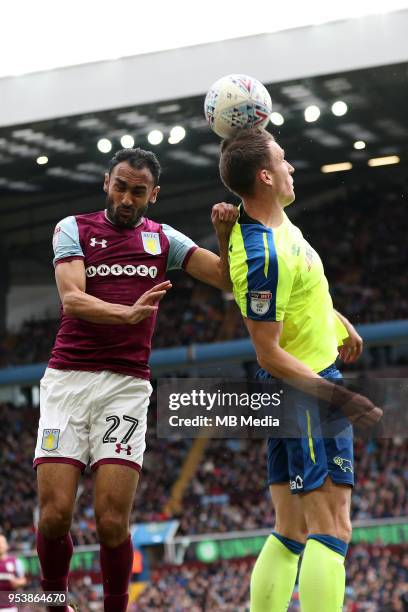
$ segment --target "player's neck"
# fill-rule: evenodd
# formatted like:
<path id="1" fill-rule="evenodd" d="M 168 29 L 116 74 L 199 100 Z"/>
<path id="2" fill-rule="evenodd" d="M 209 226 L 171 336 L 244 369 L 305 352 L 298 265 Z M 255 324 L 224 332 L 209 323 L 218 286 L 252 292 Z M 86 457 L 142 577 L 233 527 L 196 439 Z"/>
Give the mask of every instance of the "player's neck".
<path id="1" fill-rule="evenodd" d="M 246 212 L 249 216 L 267 227 L 274 228 L 278 227 L 284 222 L 284 215 L 282 207 L 279 203 L 273 202 L 269 199 L 260 197 L 252 198 L 248 197 L 243 200 L 244 208 Z"/>

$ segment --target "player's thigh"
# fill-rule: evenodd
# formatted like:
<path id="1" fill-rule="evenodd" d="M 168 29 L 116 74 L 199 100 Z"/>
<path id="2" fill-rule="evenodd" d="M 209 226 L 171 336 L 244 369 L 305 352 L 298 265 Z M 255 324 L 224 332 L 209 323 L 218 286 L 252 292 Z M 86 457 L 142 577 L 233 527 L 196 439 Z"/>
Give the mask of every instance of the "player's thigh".
<path id="1" fill-rule="evenodd" d="M 91 415 L 90 444 L 91 466 L 94 471 L 103 465 L 110 464 L 124 465 L 139 471 L 141 470 L 145 448 L 145 437 L 147 426 L 147 412 L 152 388 L 149 381 L 106 372 L 101 379 L 100 392 Z"/>
<path id="2" fill-rule="evenodd" d="M 300 499 L 306 522 L 309 533 L 320 533 L 332 535 L 345 541 L 349 541 L 351 534 L 351 525 L 350 514 L 352 487 L 347 484 L 340 484 L 336 483 L 328 476 L 322 486 L 312 491 L 298 494 Z"/>
<path id="3" fill-rule="evenodd" d="M 296 495 L 291 495 L 289 482 L 269 485 L 272 501 L 275 511 L 275 531 L 283 536 L 302 542 L 306 541 L 307 529 L 303 507 L 300 498 Z"/>
<path id="4" fill-rule="evenodd" d="M 88 424 L 91 405 L 90 398 L 92 390 L 97 384 L 97 377 L 95 373 L 89 372 L 62 370 L 47 368 L 45 374 L 40 383 L 40 416 L 34 462 L 34 466 L 47 462 L 76 464 L 81 470 L 86 467 L 89 457 L 88 439 L 89 431 Z"/>
<path id="5" fill-rule="evenodd" d="M 94 471 L 94 492 L 95 514 L 98 519 L 107 514 L 112 515 L 121 521 L 127 520 L 130 515 L 137 488 L 139 477 L 138 471 L 125 465 L 117 464 L 102 464 Z"/>
<path id="6" fill-rule="evenodd" d="M 49 509 L 52 512 L 62 513 L 65 515 L 72 515 L 76 497 L 81 470 L 76 466 L 63 463 L 52 463 L 48 462 L 37 465 L 37 482 L 40 511 Z"/>

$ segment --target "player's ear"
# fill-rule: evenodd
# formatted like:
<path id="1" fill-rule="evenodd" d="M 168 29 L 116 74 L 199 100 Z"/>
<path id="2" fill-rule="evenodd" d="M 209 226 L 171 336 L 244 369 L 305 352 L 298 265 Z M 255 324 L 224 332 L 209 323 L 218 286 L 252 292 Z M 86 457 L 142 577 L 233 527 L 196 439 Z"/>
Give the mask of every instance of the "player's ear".
<path id="1" fill-rule="evenodd" d="M 155 204 L 160 191 L 160 186 L 156 186 L 152 191 L 150 198 L 150 204 Z"/>
<path id="2" fill-rule="evenodd" d="M 109 182 L 109 173 L 106 172 L 104 178 L 103 189 L 106 193 L 108 192 Z"/>
<path id="3" fill-rule="evenodd" d="M 261 182 L 269 186 L 271 186 L 273 181 L 272 182 L 272 177 L 271 173 L 268 169 L 264 168 L 260 170 L 259 169 L 258 176 Z"/>

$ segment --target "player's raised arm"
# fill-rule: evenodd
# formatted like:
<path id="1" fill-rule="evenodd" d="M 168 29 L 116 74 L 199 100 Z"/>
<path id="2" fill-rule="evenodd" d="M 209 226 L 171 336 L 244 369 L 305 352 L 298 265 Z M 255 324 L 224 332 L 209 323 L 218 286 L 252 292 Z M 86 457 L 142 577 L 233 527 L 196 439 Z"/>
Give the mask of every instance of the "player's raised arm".
<path id="1" fill-rule="evenodd" d="M 65 314 L 95 323 L 114 324 L 137 324 L 157 310 L 157 304 L 171 287 L 170 280 L 160 283 L 144 293 L 132 306 L 109 303 L 90 295 L 85 292 L 86 278 L 83 260 L 75 258 L 75 260 L 59 263 L 56 267 L 55 276 L 60 297 Z"/>
<path id="2" fill-rule="evenodd" d="M 216 233 L 219 247 L 220 260 L 219 263 L 221 273 L 222 283 L 227 290 L 232 291 L 232 283 L 229 270 L 228 254 L 229 240 L 233 225 L 234 225 L 239 215 L 237 207 L 231 204 L 223 202 L 214 205 L 212 209 L 211 220 Z"/>
<path id="3" fill-rule="evenodd" d="M 213 252 L 202 248 L 197 248 L 195 252 L 191 255 L 185 268 L 190 275 L 199 280 L 225 291 L 232 291 L 232 285 L 228 269 L 228 242 L 230 233 L 238 215 L 237 208 L 231 204 L 224 203 L 220 203 L 213 206 L 211 218 L 216 231 L 219 245 L 220 256 L 215 255 Z"/>

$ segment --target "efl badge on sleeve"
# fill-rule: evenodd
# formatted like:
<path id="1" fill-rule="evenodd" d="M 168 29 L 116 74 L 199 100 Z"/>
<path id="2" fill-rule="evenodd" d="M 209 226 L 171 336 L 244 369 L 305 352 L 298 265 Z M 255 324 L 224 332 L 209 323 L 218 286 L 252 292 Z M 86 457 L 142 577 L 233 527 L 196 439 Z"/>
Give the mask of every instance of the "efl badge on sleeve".
<path id="1" fill-rule="evenodd" d="M 52 451 L 58 449 L 60 430 L 58 429 L 44 429 L 42 439 L 41 448 L 46 451 Z"/>
<path id="2" fill-rule="evenodd" d="M 253 313 L 257 315 L 261 316 L 267 313 L 270 307 L 271 302 L 272 298 L 272 293 L 268 291 L 258 292 L 252 291 L 249 293 L 250 297 L 250 307 Z"/>
<path id="3" fill-rule="evenodd" d="M 141 232 L 142 237 L 143 245 L 145 252 L 153 255 L 157 255 L 161 253 L 161 249 L 160 240 L 159 234 L 154 232 Z"/>

